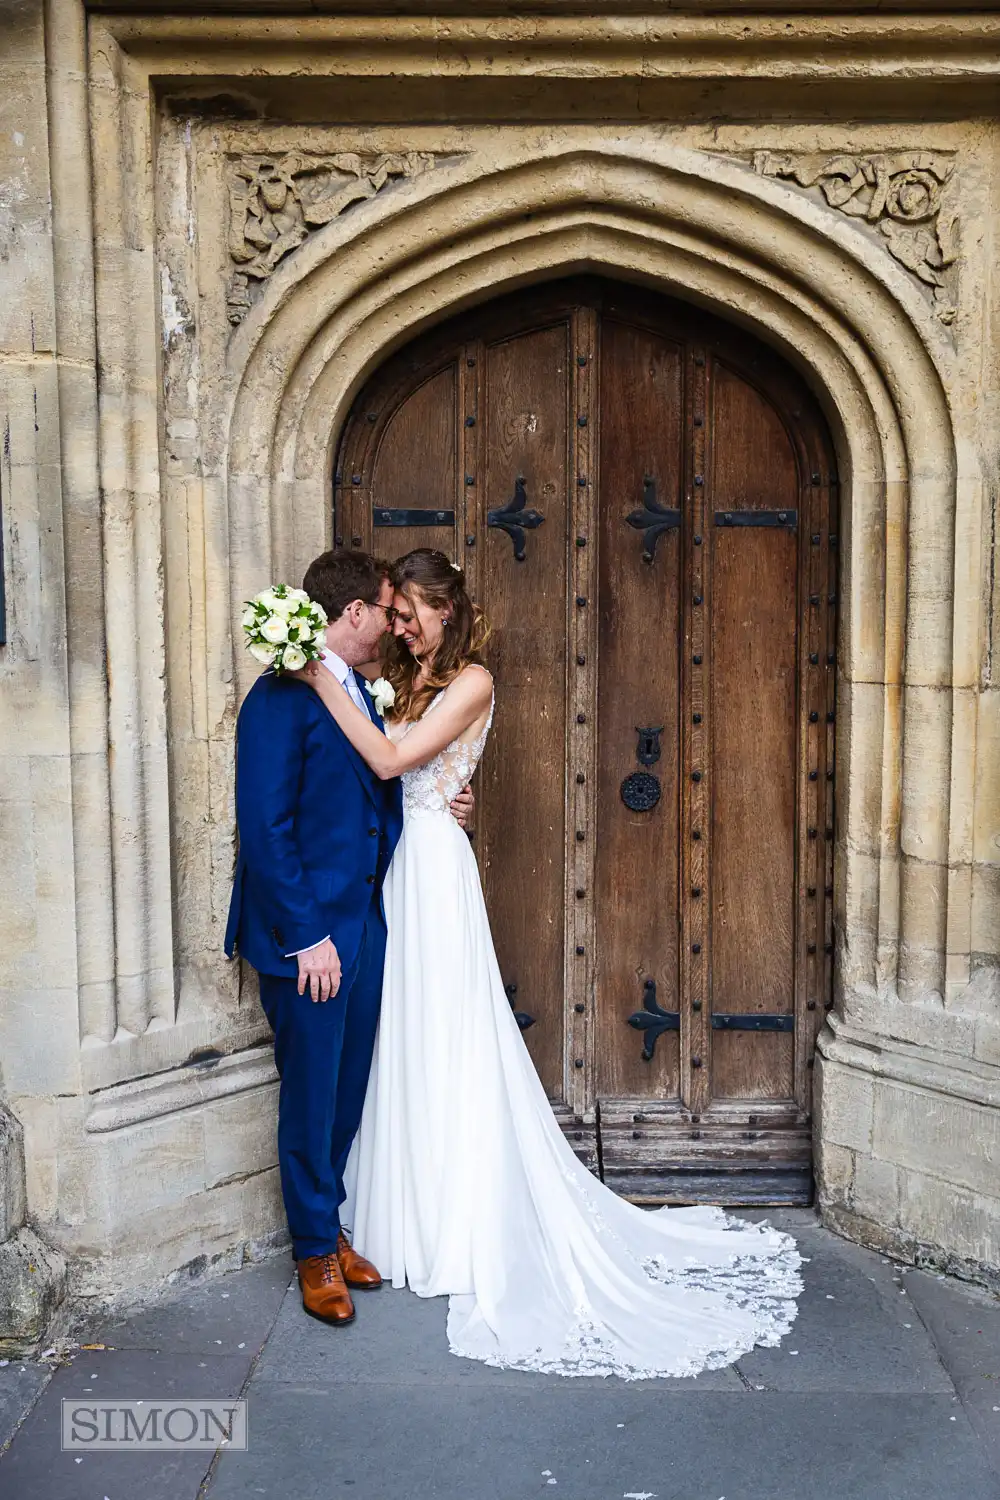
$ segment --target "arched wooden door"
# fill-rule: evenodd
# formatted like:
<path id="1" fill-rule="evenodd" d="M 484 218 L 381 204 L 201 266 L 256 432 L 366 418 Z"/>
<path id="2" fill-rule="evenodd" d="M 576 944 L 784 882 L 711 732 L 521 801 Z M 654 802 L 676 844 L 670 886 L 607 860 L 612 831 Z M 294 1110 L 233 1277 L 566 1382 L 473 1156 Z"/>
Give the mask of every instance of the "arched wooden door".
<path id="1" fill-rule="evenodd" d="M 430 544 L 461 560 L 496 629 L 490 655 L 498 686 L 496 726 L 478 782 L 479 813 L 475 837 L 501 968 L 540 1075 L 575 1148 L 616 1190 L 644 1200 L 801 1203 L 810 1195 L 811 1070 L 815 1038 L 831 995 L 836 479 L 829 433 L 807 388 L 771 350 L 699 310 L 616 284 L 582 281 L 549 285 L 490 305 L 443 327 L 392 357 L 363 390 L 341 435 L 335 480 L 335 539 L 391 557 Z"/>

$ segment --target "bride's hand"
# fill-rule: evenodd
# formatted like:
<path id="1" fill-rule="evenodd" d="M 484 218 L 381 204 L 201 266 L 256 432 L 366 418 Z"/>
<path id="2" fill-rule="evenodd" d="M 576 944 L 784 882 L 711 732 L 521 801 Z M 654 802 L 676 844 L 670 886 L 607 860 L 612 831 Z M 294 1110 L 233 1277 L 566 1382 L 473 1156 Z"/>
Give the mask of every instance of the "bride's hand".
<path id="1" fill-rule="evenodd" d="M 328 670 L 320 660 L 314 660 L 307 663 L 305 667 L 295 670 L 285 669 L 282 675 L 304 682 L 313 687 L 318 688 L 321 672 L 328 672 Z M 333 681 L 338 680 L 334 676 Z"/>

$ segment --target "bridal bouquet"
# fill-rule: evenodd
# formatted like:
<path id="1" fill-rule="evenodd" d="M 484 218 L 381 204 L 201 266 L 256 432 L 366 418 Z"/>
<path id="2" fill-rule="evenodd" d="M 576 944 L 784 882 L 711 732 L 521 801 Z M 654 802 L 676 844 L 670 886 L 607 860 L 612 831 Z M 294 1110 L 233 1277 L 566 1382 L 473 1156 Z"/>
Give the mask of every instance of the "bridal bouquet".
<path id="1" fill-rule="evenodd" d="M 242 622 L 247 648 L 256 661 L 273 668 L 275 672 L 300 670 L 309 661 L 319 658 L 324 650 L 327 616 L 321 605 L 311 600 L 305 591 L 278 584 L 263 591 L 247 602 Z"/>

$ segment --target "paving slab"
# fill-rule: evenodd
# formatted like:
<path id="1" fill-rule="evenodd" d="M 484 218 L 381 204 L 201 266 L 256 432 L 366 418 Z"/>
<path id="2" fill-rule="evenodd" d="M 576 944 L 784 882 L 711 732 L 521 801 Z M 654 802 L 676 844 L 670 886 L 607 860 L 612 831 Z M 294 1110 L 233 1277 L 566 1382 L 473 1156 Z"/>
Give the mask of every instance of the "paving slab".
<path id="1" fill-rule="evenodd" d="M 0 1451 L 9 1442 L 23 1419 L 52 1375 L 52 1367 L 42 1363 L 19 1360 L 12 1360 L 0 1366 Z"/>
<path id="2" fill-rule="evenodd" d="M 342 1384 L 324 1393 L 257 1379 L 250 1387 L 249 1451 L 223 1453 L 206 1491 L 208 1500 L 246 1500 L 250 1497 L 305 1500 L 533 1500 L 540 1496 L 585 1500 L 849 1500 L 997 1500 L 996 1480 L 956 1399 L 940 1396 L 879 1396 L 835 1393 L 821 1401 L 809 1394 L 593 1390 L 569 1380 L 547 1390 L 449 1386 L 447 1393 L 420 1385 L 397 1388 Z"/>
<path id="3" fill-rule="evenodd" d="M 1000 1298 L 987 1292 L 951 1279 L 911 1270 L 904 1279 L 908 1296 L 934 1340 L 972 1425 L 978 1433 L 995 1471 L 1000 1475 Z"/>
<path id="4" fill-rule="evenodd" d="M 250 1357 L 164 1353 L 141 1350 L 79 1351 L 71 1363 L 58 1368 L 0 1461 L 0 1500 L 140 1500 L 193 1500 L 212 1459 L 211 1452 L 135 1453 L 102 1452 L 82 1455 L 60 1451 L 60 1400 L 87 1394 L 110 1399 L 140 1399 L 224 1397 L 238 1395 L 249 1373 Z"/>
<path id="5" fill-rule="evenodd" d="M 814 1223 L 800 1223 L 793 1231 L 806 1262 L 803 1268 L 804 1289 L 794 1327 L 776 1349 L 755 1349 L 738 1361 L 738 1370 L 754 1387 L 784 1391 L 913 1393 L 951 1395 L 955 1392 L 933 1340 L 906 1293 L 906 1278 L 895 1263 L 839 1238 Z"/>
<path id="6" fill-rule="evenodd" d="M 141 1348 L 182 1353 L 237 1353 L 241 1344 L 255 1352 L 263 1345 L 295 1271 L 290 1253 L 197 1283 L 173 1288 L 153 1304 L 138 1308 L 109 1321 L 96 1321 L 89 1327 L 95 1338 L 119 1348 Z M 79 1334 L 80 1343 L 91 1341 L 87 1334 Z"/>
<path id="7" fill-rule="evenodd" d="M 262 1379 L 289 1382 L 320 1389 L 344 1383 L 372 1385 L 511 1386 L 521 1390 L 543 1388 L 563 1378 L 495 1368 L 451 1354 L 446 1333 L 447 1297 L 421 1298 L 408 1291 L 388 1288 L 355 1296 L 357 1322 L 339 1330 L 328 1327 L 303 1313 L 297 1286 L 288 1292 L 258 1367 Z M 739 1390 L 744 1386 L 735 1370 L 725 1369 L 691 1378 L 628 1383 L 613 1378 L 573 1377 L 573 1385 L 603 1388 L 637 1386 L 656 1389 Z"/>

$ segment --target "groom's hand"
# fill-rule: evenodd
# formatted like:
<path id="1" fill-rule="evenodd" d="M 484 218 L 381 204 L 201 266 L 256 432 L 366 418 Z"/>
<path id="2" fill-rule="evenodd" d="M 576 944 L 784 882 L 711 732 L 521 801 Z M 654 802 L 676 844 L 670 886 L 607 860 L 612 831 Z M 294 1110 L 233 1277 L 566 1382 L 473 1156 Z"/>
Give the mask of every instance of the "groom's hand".
<path id="1" fill-rule="evenodd" d="M 467 827 L 475 807 L 475 797 L 468 785 L 459 794 L 451 804 L 451 811 L 456 820 L 463 829 Z"/>
<path id="2" fill-rule="evenodd" d="M 303 995 L 308 985 L 312 1002 L 324 1002 L 338 993 L 341 980 L 341 967 L 337 949 L 328 937 L 315 947 L 298 954 L 298 994 Z"/>

